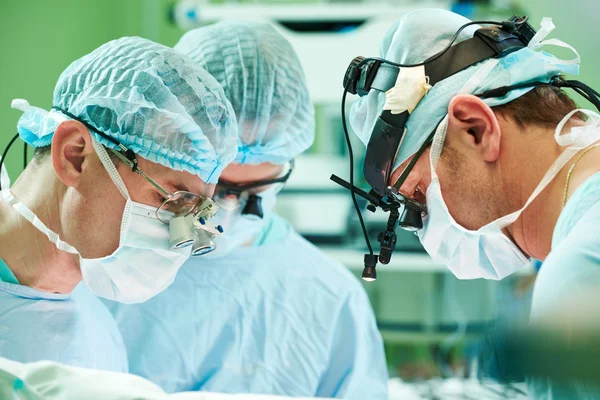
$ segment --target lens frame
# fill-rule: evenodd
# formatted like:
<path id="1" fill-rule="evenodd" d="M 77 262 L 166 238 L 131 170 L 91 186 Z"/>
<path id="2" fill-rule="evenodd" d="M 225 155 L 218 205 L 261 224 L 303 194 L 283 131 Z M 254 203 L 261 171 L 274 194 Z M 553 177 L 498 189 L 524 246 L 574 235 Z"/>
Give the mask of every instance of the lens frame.
<path id="1" fill-rule="evenodd" d="M 210 209 L 216 210 L 206 217 L 212 217 L 218 208 L 218 205 L 210 198 L 199 195 L 198 194 L 186 191 L 178 191 L 169 195 L 169 196 L 157 209 L 156 214 L 157 218 L 163 223 L 168 224 L 169 222 L 161 218 L 160 213 L 164 213 L 166 212 L 171 213 L 177 217 L 190 215 L 201 214 L 203 210 Z M 178 209 L 169 209 L 165 206 L 176 201 L 184 196 L 194 200 L 181 205 Z M 202 218 L 204 215 L 200 215 Z"/>

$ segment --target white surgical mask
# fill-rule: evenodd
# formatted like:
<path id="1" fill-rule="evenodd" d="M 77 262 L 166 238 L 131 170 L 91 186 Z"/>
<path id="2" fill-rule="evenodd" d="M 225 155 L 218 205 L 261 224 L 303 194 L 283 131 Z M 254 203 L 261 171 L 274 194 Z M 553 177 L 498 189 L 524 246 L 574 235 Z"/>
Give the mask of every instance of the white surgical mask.
<path id="1" fill-rule="evenodd" d="M 226 255 L 236 248 L 243 246 L 252 240 L 261 230 L 269 219 L 276 202 L 276 197 L 280 190 L 282 185 L 274 184 L 264 191 L 257 194 L 261 199 L 261 203 L 263 212 L 263 219 L 253 215 L 243 215 L 242 213 L 247 201 L 247 194 L 238 199 L 234 198 L 225 198 L 223 199 L 215 198 L 215 202 L 219 205 L 219 210 L 215 216 L 210 220 L 217 225 L 221 225 L 224 230 L 223 234 L 215 238 L 216 249 L 202 257 L 211 259 L 218 258 Z"/>
<path id="2" fill-rule="evenodd" d="M 119 247 L 109 256 L 93 259 L 87 259 L 80 256 L 80 264 L 83 280 L 92 293 L 100 297 L 123 303 L 137 303 L 144 302 L 167 288 L 173 281 L 179 269 L 190 256 L 190 247 L 182 249 L 172 249 L 169 244 L 169 226 L 156 219 L 156 208 L 132 201 L 122 180 L 106 151 L 100 144 L 93 140 L 94 148 L 112 180 L 126 199 L 121 226 Z M 25 205 L 19 201 L 7 190 L 2 190 L 2 197 L 7 201 L 25 218 L 50 239 L 60 250 L 79 255 L 78 251 L 72 246 L 61 240 L 57 233 L 52 231 Z"/>
<path id="3" fill-rule="evenodd" d="M 432 144 L 430 154 L 432 180 L 426 194 L 428 214 L 424 221 L 424 228 L 418 232 L 421 243 L 433 260 L 447 265 L 454 275 L 461 279 L 485 278 L 490 279 L 502 279 L 525 265 L 529 260 L 510 239 L 501 230 L 516 221 L 523 211 L 557 175 L 567 163 L 571 159 L 581 150 L 600 140 L 600 115 L 587 110 L 575 110 L 567 115 L 558 125 L 555 132 L 555 141 L 565 149 L 552 165 L 522 208 L 490 223 L 476 231 L 465 229 L 452 218 L 444 201 L 438 177 L 435 171 L 439 161 L 447 130 L 447 116 L 439 125 Z M 578 111 L 588 115 L 589 119 L 585 126 L 573 128 L 568 134 L 561 135 L 561 131 L 570 118 Z"/>

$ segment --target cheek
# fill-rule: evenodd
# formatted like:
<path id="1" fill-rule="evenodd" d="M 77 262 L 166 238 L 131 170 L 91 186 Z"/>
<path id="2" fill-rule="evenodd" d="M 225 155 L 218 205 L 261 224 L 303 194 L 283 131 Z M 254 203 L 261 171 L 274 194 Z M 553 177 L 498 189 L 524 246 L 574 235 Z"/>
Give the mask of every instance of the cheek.
<path id="1" fill-rule="evenodd" d="M 91 194 L 69 193 L 65 201 L 66 219 L 62 225 L 67 227 L 65 235 L 68 239 L 66 241 L 74 246 L 84 258 L 99 258 L 112 254 L 119 246 L 121 222 L 124 208 L 126 201 L 118 191 L 105 188 L 107 190 L 98 190 Z"/>
<path id="2" fill-rule="evenodd" d="M 477 229 L 476 224 L 477 205 L 472 202 L 471 194 L 478 189 L 473 185 L 473 181 L 464 170 L 465 168 L 448 165 L 442 158 L 436 171 L 438 175 L 441 188 L 442 196 L 450 214 L 458 224 L 468 229 Z"/>
<path id="3" fill-rule="evenodd" d="M 469 159 L 461 159 L 460 163 L 453 163 L 449 165 L 442 159 L 437 170 L 444 201 L 450 213 L 456 222 L 465 228 L 471 230 L 476 230 L 484 226 L 496 218 L 493 197 L 494 197 L 493 184 L 495 177 L 485 172 L 483 166 L 473 162 L 469 163 Z"/>

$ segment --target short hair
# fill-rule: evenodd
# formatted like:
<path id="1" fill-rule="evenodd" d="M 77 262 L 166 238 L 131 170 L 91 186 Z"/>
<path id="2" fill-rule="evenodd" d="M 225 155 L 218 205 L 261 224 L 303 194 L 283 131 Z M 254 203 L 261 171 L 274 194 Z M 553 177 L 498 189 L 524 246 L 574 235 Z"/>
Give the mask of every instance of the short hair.
<path id="1" fill-rule="evenodd" d="M 511 119 L 522 128 L 528 125 L 533 125 L 546 128 L 555 128 L 568 113 L 578 108 L 574 100 L 569 97 L 563 90 L 550 84 L 546 84 L 537 86 L 526 94 L 508 103 L 491 108 L 496 112 Z M 584 113 L 576 113 L 574 117 L 582 120 L 586 119 Z"/>

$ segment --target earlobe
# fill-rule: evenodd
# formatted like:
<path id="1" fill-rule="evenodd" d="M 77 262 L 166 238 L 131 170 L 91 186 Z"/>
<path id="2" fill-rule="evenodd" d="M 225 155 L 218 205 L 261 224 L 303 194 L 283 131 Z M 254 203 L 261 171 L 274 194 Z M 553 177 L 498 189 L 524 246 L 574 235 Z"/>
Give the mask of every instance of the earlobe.
<path id="1" fill-rule="evenodd" d="M 66 186 L 73 187 L 78 187 L 81 176 L 86 167 L 86 157 L 94 153 L 91 136 L 87 128 L 81 122 L 71 120 L 60 123 L 54 134 L 52 142 L 52 163 L 55 171 L 58 177 Z"/>
<path id="2" fill-rule="evenodd" d="M 461 94 L 454 97 L 449 105 L 448 112 L 448 122 L 449 126 L 448 130 L 459 134 L 459 139 L 468 146 L 477 150 L 485 161 L 490 162 L 494 162 L 499 156 L 501 132 L 499 123 L 492 109 L 479 98 L 472 95 Z"/>

